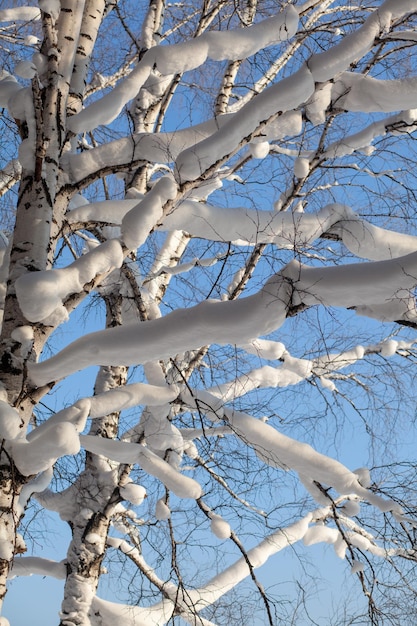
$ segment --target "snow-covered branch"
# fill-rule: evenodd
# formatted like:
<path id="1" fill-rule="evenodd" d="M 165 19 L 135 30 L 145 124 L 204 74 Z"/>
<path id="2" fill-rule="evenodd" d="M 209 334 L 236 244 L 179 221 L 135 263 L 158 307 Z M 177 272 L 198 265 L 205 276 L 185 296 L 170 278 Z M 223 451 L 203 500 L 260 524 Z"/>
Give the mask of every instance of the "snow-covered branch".
<path id="1" fill-rule="evenodd" d="M 51 358 L 30 367 L 30 375 L 34 383 L 39 386 L 68 375 L 90 365 L 111 364 L 116 357 L 118 364 L 136 364 L 173 356 L 185 350 L 192 350 L 207 344 L 242 344 L 279 328 L 284 323 L 289 307 L 321 305 L 354 308 L 358 313 L 386 321 L 403 320 L 415 321 L 417 317 L 412 291 L 417 283 L 417 252 L 389 260 L 323 268 L 307 267 L 294 260 L 280 272 L 268 280 L 258 293 L 238 301 L 218 302 L 207 301 L 189 309 L 177 310 L 161 319 L 150 321 L 144 327 L 140 324 L 99 331 L 74 342 Z M 235 323 L 237 316 L 241 321 L 238 328 Z"/>

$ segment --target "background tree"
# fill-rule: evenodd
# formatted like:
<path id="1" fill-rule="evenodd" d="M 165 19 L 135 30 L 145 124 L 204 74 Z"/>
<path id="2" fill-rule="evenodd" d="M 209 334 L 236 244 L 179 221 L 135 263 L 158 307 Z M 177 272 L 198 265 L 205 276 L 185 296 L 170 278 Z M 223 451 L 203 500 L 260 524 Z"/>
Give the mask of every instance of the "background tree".
<path id="1" fill-rule="evenodd" d="M 417 2 L 409 0 L 378 2 L 208 2 L 166 5 L 160 0 L 139 7 L 129 0 L 40 0 L 37 7 L 3 1 L 0 8 L 3 72 L 0 83 L 3 135 L 1 185 L 4 231 L 2 235 L 1 441 L 0 589 L 4 599 L 8 576 L 39 573 L 66 579 L 60 626 L 131 624 L 241 624 L 255 614 L 266 624 L 310 622 L 303 581 L 289 603 L 261 584 L 256 569 L 284 548 L 304 558 L 311 544 L 329 543 L 355 574 L 366 602 L 345 605 L 330 623 L 402 623 L 415 621 L 415 467 L 404 445 L 413 426 L 417 264 L 415 225 L 414 133 L 417 129 L 417 93 L 413 59 Z M 25 515 L 35 508 L 55 511 L 71 527 L 72 537 L 64 563 L 25 554 Z M 96 593 L 104 569 L 119 572 L 141 581 L 121 604 L 104 601 Z M 75 372 L 94 366 L 95 388 L 84 394 Z M 253 585 L 250 612 L 244 608 L 248 591 L 238 586 L 246 578 Z M 353 438 L 361 464 L 373 470 L 357 468 L 349 440 Z"/>

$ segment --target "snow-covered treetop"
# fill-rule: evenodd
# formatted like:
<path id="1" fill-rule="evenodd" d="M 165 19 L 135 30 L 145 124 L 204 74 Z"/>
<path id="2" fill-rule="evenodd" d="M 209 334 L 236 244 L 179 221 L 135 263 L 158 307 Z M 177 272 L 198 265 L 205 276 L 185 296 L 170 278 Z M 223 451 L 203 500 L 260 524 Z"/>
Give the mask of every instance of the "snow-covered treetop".
<path id="1" fill-rule="evenodd" d="M 0 306 L 3 313 L 0 430 L 4 451 L 21 477 L 10 507 L 13 528 L 32 498 L 73 525 L 73 543 L 65 561 L 16 558 L 12 574 L 47 573 L 67 580 L 62 625 L 104 623 L 160 625 L 176 614 L 191 623 L 211 624 L 209 608 L 248 575 L 288 544 L 330 543 L 339 557 L 348 559 L 370 598 L 360 556 L 415 559 L 409 541 L 414 523 L 404 498 L 380 490 L 367 468 L 356 469 L 347 451 L 339 461 L 337 447 L 362 430 L 372 439 L 358 453 L 364 466 L 374 442 L 386 436 L 381 420 L 363 409 L 370 384 L 363 368 L 381 368 L 375 387 L 375 407 L 391 409 L 396 390 L 389 373 L 415 354 L 417 263 L 414 157 L 417 124 L 417 81 L 410 58 L 414 51 L 417 1 L 274 3 L 240 2 L 167 3 L 157 0 L 138 6 L 128 0 L 39 0 L 38 5 L 0 8 L 0 95 L 5 143 L 0 175 L 0 195 L 4 200 L 4 230 L 0 235 Z M 77 558 L 101 562 L 107 549 L 117 550 L 140 570 L 155 603 L 129 611 L 94 597 L 100 570 L 80 582 Z M 190 576 L 178 545 L 204 523 L 214 545 L 227 540 L 239 549 L 239 557 L 210 579 Z M 380 527 L 395 529 L 381 546 L 362 520 L 370 509 Z M 0 529 L 0 559 L 11 562 L 18 544 Z M 265 523 L 255 547 L 245 550 L 238 535 Z M 168 568 L 155 553 L 167 527 L 172 560 Z M 77 458 L 75 474 L 60 484 L 54 477 L 54 468 L 72 468 L 72 458 Z M 96 383 L 81 391 L 76 372 L 88 383 L 92 366 L 98 368 Z M 69 398 L 48 414 L 45 408 L 69 388 Z M 98 323 L 82 324 L 99 301 Z M 150 538 L 145 550 L 140 550 L 141 524 Z M 257 587 L 270 623 L 272 619 L 261 584 Z M 286 489 L 270 496 L 274 480 Z M 139 523 L 135 507 L 147 507 Z M 341 431 L 334 435 L 333 415 Z"/>

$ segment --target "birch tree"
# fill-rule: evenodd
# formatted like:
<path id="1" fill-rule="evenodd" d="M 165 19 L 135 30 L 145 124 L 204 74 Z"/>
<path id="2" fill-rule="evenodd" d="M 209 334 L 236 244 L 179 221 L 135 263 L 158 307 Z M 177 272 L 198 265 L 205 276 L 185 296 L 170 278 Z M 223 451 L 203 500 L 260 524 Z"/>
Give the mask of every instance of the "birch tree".
<path id="1" fill-rule="evenodd" d="M 261 623 L 310 623 L 306 604 L 287 604 L 263 587 L 257 571 L 269 558 L 283 567 L 290 551 L 307 557 L 313 544 L 329 544 L 351 573 L 365 602 L 350 606 L 340 623 L 401 624 L 405 605 L 411 623 L 416 616 L 415 575 L 415 503 L 413 458 L 404 446 L 413 429 L 417 266 L 415 143 L 417 127 L 416 0 L 271 2 L 249 0 L 171 4 L 158 0 L 138 4 L 127 0 L 42 0 L 32 4 L 4 0 L 0 7 L 2 137 L 1 330 L 1 438 L 0 597 L 3 602 L 10 577 L 38 574 L 66 579 L 59 626 L 243 624 L 238 585 L 248 579 Z M 32 507 L 56 512 L 73 535 L 64 561 L 46 561 L 26 545 L 22 532 Z M 139 591 L 120 602 L 104 600 L 97 588 L 106 568 L 119 574 L 117 559 L 135 573 Z M 96 377 L 87 395 L 77 388 L 75 372 Z M 348 439 L 353 437 L 363 466 L 358 469 Z M 102 325 L 90 331 L 96 305 Z M 91 323 L 89 332 L 79 323 L 83 316 Z M 62 393 L 71 384 L 71 401 Z"/>

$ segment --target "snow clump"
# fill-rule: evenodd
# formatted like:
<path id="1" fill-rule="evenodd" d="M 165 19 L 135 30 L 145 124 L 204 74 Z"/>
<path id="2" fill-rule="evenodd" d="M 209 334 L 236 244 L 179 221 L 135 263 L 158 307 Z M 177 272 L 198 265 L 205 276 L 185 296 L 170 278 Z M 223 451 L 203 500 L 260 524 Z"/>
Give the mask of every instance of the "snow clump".
<path id="1" fill-rule="evenodd" d="M 219 515 L 214 513 L 210 513 L 211 524 L 210 525 L 211 530 L 218 539 L 223 540 L 229 538 L 231 534 L 231 529 L 229 524 Z"/>
<path id="2" fill-rule="evenodd" d="M 133 483 L 133 481 L 128 482 L 119 489 L 121 497 L 132 504 L 138 506 L 142 504 L 144 500 L 147 496 L 146 490 L 143 486 Z"/>

